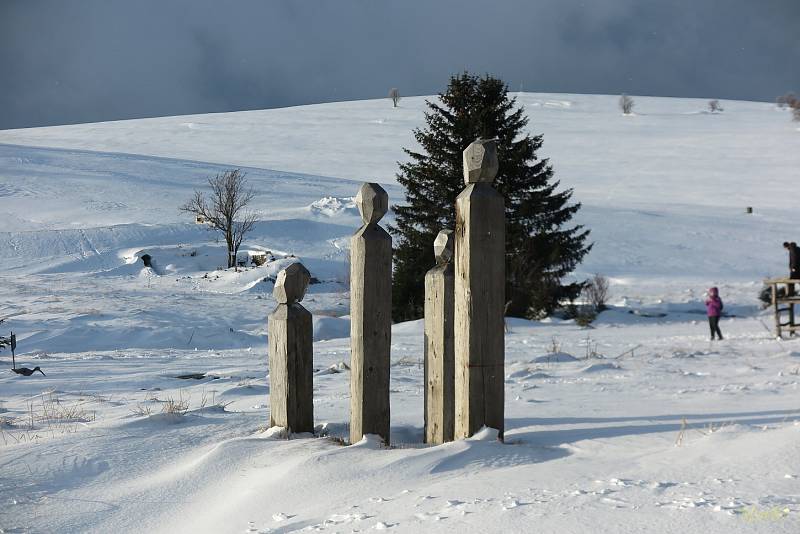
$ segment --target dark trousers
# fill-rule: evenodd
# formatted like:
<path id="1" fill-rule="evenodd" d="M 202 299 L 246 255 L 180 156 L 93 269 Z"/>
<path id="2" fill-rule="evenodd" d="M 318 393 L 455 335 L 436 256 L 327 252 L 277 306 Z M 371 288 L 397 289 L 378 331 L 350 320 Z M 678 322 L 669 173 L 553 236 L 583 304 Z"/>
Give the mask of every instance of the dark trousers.
<path id="1" fill-rule="evenodd" d="M 709 323 L 711 336 L 712 341 L 714 339 L 716 334 L 721 341 L 723 337 L 719 327 L 719 323 L 720 317 L 718 316 L 708 316 Z"/>

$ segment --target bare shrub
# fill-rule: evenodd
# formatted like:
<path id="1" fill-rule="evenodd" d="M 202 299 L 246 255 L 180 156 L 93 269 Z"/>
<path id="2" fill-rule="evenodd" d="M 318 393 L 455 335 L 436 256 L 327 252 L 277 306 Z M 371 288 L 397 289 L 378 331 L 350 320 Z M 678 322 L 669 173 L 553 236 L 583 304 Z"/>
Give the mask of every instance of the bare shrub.
<path id="1" fill-rule="evenodd" d="M 208 199 L 201 191 L 195 191 L 194 197 L 186 204 L 179 209 L 204 218 L 209 227 L 222 233 L 226 240 L 228 255 L 228 267 L 236 267 L 236 255 L 245 235 L 254 228 L 256 220 L 255 214 L 245 211 L 246 206 L 250 203 L 255 196 L 255 191 L 247 185 L 245 174 L 238 169 L 232 169 L 208 179 L 211 192 Z"/>
<path id="2" fill-rule="evenodd" d="M 783 109 L 791 106 L 791 103 L 797 100 L 796 94 L 789 92 L 785 94 L 776 98 L 776 103 L 779 109 Z"/>
<path id="3" fill-rule="evenodd" d="M 152 411 L 149 406 L 138 403 L 135 407 L 130 410 L 134 415 L 143 417 L 151 415 Z"/>
<path id="4" fill-rule="evenodd" d="M 189 399 L 184 399 L 182 395 L 177 399 L 170 397 L 165 400 L 162 406 L 162 413 L 183 416 L 189 411 Z"/>
<path id="5" fill-rule="evenodd" d="M 794 93 L 790 92 L 784 95 L 777 98 L 776 101 L 778 108 L 783 109 L 789 108 L 791 111 L 793 120 L 800 121 L 800 99 Z"/>
<path id="6" fill-rule="evenodd" d="M 393 107 L 398 107 L 399 102 L 401 99 L 400 93 L 398 89 L 396 88 L 392 88 L 389 92 L 388 97 L 392 102 L 393 103 Z"/>
<path id="7" fill-rule="evenodd" d="M 720 103 L 718 99 L 713 99 L 708 102 L 709 111 L 712 113 L 718 113 L 724 111 L 724 110 Z"/>
<path id="8" fill-rule="evenodd" d="M 681 421 L 681 426 L 677 438 L 676 436 L 675 446 L 680 447 L 683 443 L 686 431 L 688 427 L 688 424 L 685 417 Z"/>
<path id="9" fill-rule="evenodd" d="M 5 444 L 9 443 L 6 437 L 13 439 L 15 443 L 37 441 L 49 435 L 53 439 L 58 434 L 72 433 L 77 431 L 79 427 L 96 420 L 96 415 L 94 411 L 87 409 L 86 404 L 95 399 L 82 399 L 72 402 L 63 401 L 55 391 L 47 391 L 38 396 L 39 400 L 31 400 L 28 404 L 27 412 L 24 416 L 16 418 L 3 417 L 0 421 L 0 433 Z"/>
<path id="10" fill-rule="evenodd" d="M 556 354 L 560 352 L 561 350 L 561 344 L 558 339 L 554 334 L 552 337 L 551 335 L 551 342 L 549 348 L 549 353 L 552 354 Z"/>
<path id="11" fill-rule="evenodd" d="M 627 115 L 631 114 L 635 104 L 633 98 L 623 93 L 619 99 L 619 106 L 623 113 L 623 114 Z"/>
<path id="12" fill-rule="evenodd" d="M 598 342 L 593 340 L 588 333 L 584 343 L 585 347 L 585 359 L 587 360 L 602 357 L 598 351 Z"/>
<path id="13" fill-rule="evenodd" d="M 212 390 L 212 394 L 210 402 L 209 402 L 207 394 L 204 388 L 202 392 L 201 399 L 198 408 L 201 412 L 207 408 L 211 410 L 224 411 L 233 401 L 224 402 L 216 399 L 216 390 Z"/>
<path id="14" fill-rule="evenodd" d="M 583 290 L 584 296 L 587 302 L 595 312 L 601 312 L 607 308 L 606 304 L 609 294 L 609 282 L 607 278 L 600 274 L 595 274 L 591 279 L 586 282 Z"/>
<path id="15" fill-rule="evenodd" d="M 52 393 L 42 398 L 42 404 L 40 416 L 40 421 L 47 423 L 49 425 L 57 424 L 64 425 L 72 423 L 84 423 L 94 421 L 96 417 L 95 412 L 86 409 L 84 405 L 87 401 L 83 400 L 72 403 L 64 403 L 55 393 Z"/>
<path id="16" fill-rule="evenodd" d="M 580 306 L 575 317 L 575 322 L 578 326 L 585 327 L 589 327 L 594 320 L 596 319 L 597 315 L 596 311 L 592 308 L 588 306 Z"/>
<path id="17" fill-rule="evenodd" d="M 343 264 L 342 273 L 338 281 L 343 285 L 349 288 L 351 284 L 351 252 L 349 248 L 344 251 L 344 260 Z"/>

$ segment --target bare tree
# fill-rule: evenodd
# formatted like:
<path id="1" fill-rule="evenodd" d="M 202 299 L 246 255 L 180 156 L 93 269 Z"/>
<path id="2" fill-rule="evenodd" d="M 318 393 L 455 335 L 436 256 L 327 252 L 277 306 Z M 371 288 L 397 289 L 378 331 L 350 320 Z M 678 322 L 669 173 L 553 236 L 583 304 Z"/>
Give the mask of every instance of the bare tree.
<path id="1" fill-rule="evenodd" d="M 724 110 L 720 103 L 718 99 L 713 99 L 708 102 L 708 106 L 711 113 L 716 113 L 724 111 Z"/>
<path id="2" fill-rule="evenodd" d="M 398 89 L 396 88 L 392 88 L 389 92 L 388 97 L 392 100 L 393 106 L 394 107 L 398 107 L 398 104 L 401 99 L 400 93 Z"/>
<path id="3" fill-rule="evenodd" d="M 585 283 L 583 291 L 586 299 L 595 312 L 599 312 L 606 309 L 606 304 L 609 294 L 609 283 L 607 278 L 600 274 L 595 274 L 592 278 Z"/>
<path id="4" fill-rule="evenodd" d="M 208 200 L 202 191 L 195 191 L 194 197 L 185 205 L 180 210 L 204 218 L 210 228 L 223 233 L 227 244 L 228 258 L 228 268 L 236 266 L 236 255 L 245 235 L 254 227 L 256 220 L 256 214 L 244 210 L 255 196 L 254 190 L 247 185 L 245 174 L 238 169 L 232 169 L 207 179 L 211 190 Z"/>
<path id="5" fill-rule="evenodd" d="M 793 120 L 800 121 L 800 98 L 792 97 L 788 102 L 788 104 L 792 110 Z"/>
<path id="6" fill-rule="evenodd" d="M 800 121 L 800 100 L 794 92 L 789 92 L 776 98 L 776 103 L 779 109 L 784 109 L 789 108 L 791 111 L 793 120 Z"/>
<path id="7" fill-rule="evenodd" d="M 791 107 L 791 103 L 797 100 L 796 94 L 789 92 L 785 94 L 776 98 L 776 103 L 779 109 L 783 109 L 787 107 Z"/>
<path id="8" fill-rule="evenodd" d="M 634 99 L 627 95 L 623 93 L 620 97 L 619 102 L 619 106 L 623 113 L 623 114 L 627 115 L 631 114 L 634 106 Z"/>

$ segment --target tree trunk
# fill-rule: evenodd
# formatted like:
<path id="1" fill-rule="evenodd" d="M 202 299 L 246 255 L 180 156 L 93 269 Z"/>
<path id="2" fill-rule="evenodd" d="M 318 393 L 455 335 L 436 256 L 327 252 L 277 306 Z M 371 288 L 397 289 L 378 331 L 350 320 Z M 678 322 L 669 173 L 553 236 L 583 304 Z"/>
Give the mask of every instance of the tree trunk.
<path id="1" fill-rule="evenodd" d="M 226 239 L 228 262 L 228 268 L 235 267 L 236 261 L 235 252 L 231 236 L 226 234 Z"/>

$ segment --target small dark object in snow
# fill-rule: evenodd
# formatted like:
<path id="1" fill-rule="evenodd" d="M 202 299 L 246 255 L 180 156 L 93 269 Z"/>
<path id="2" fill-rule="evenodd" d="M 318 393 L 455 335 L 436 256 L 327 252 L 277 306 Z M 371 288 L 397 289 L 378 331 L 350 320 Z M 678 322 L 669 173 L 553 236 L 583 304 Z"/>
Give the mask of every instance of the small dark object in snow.
<path id="1" fill-rule="evenodd" d="M 200 380 L 206 378 L 207 378 L 205 373 L 191 373 L 187 374 L 181 375 L 175 377 L 175 378 L 180 379 L 189 379 Z M 211 378 L 215 378 L 217 377 L 213 377 Z"/>
<path id="2" fill-rule="evenodd" d="M 23 367 L 19 368 L 14 368 L 11 370 L 17 374 L 20 374 L 24 376 L 31 376 L 34 372 L 38 371 L 44 376 L 46 376 L 38 366 L 33 369 Z"/>
<path id="3" fill-rule="evenodd" d="M 312 285 L 314 284 L 318 284 L 323 283 L 317 278 L 312 276 L 310 279 L 309 283 Z"/>
<path id="4" fill-rule="evenodd" d="M 638 310 L 629 310 L 628 313 L 643 317 L 651 318 L 655 318 L 666 317 L 667 315 L 666 313 L 658 312 L 646 312 Z"/>
<path id="5" fill-rule="evenodd" d="M 141 256 L 141 258 L 145 267 L 149 267 L 150 268 L 152 267 L 151 262 L 152 258 L 149 254 L 145 254 Z"/>

